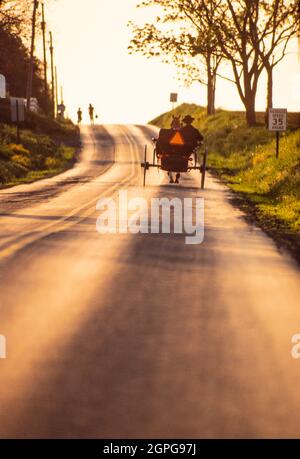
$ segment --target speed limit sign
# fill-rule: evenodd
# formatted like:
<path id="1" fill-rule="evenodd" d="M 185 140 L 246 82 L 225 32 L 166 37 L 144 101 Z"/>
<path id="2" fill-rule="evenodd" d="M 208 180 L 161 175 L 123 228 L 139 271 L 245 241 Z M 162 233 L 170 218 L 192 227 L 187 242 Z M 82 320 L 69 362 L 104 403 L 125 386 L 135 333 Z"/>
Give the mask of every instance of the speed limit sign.
<path id="1" fill-rule="evenodd" d="M 175 103 L 177 103 L 178 99 L 178 94 L 176 93 L 171 93 L 170 96 L 170 102 Z"/>
<path id="2" fill-rule="evenodd" d="M 269 108 L 269 130 L 272 131 L 278 131 L 278 132 L 282 131 L 286 131 L 287 127 L 287 109 L 275 109 L 271 108 L 270 110 Z"/>
<path id="3" fill-rule="evenodd" d="M 283 132 L 287 130 L 287 109 L 278 109 L 270 108 L 269 111 L 269 130 L 275 132 L 276 132 L 276 158 L 280 157 L 279 156 L 280 142 L 280 132 Z"/>

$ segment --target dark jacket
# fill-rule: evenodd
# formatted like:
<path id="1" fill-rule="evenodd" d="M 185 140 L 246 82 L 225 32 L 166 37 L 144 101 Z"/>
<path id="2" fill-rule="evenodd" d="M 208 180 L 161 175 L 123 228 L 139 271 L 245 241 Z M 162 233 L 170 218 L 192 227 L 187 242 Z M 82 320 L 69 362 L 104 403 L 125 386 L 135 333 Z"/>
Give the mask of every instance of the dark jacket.
<path id="1" fill-rule="evenodd" d="M 193 145 L 203 141 L 203 137 L 201 133 L 195 127 L 191 125 L 185 125 L 181 130 L 182 133 L 186 142 L 186 143 L 191 144 Z"/>

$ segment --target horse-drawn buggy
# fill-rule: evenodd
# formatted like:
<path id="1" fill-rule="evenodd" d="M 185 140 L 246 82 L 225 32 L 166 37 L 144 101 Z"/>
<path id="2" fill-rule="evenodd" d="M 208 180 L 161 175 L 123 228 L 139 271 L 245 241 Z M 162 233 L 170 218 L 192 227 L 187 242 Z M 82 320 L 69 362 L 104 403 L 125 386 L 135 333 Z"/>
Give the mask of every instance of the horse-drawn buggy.
<path id="1" fill-rule="evenodd" d="M 152 163 L 147 161 L 147 146 L 145 146 L 145 153 L 144 162 L 141 163 L 141 166 L 144 170 L 144 187 L 146 183 L 146 174 L 149 169 L 153 167 L 166 171 L 171 177 L 174 172 L 178 177 L 180 173 L 184 173 L 193 170 L 198 170 L 201 174 L 201 188 L 204 189 L 207 157 L 207 148 L 204 148 L 202 163 L 201 166 L 198 162 L 198 153 L 202 144 L 198 141 L 194 139 L 188 138 L 183 129 L 161 129 L 158 138 L 152 139 L 154 143 L 153 158 Z"/>

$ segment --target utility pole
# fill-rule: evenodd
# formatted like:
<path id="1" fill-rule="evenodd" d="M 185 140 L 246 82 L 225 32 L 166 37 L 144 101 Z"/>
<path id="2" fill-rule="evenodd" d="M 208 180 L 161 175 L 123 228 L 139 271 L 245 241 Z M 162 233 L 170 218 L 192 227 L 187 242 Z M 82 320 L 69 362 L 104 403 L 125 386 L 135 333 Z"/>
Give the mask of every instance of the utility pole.
<path id="1" fill-rule="evenodd" d="M 43 36 L 43 45 L 44 65 L 44 89 L 45 103 L 47 103 L 48 97 L 48 91 L 47 72 L 47 62 L 46 43 L 46 26 L 44 8 L 44 3 L 42 3 L 42 22 L 41 24 Z"/>
<path id="2" fill-rule="evenodd" d="M 56 106 L 55 104 L 56 109 L 56 113 L 57 113 L 57 109 L 59 101 L 58 100 L 58 79 L 57 72 L 57 68 L 55 65 L 55 92 Z"/>
<path id="3" fill-rule="evenodd" d="M 27 110 L 31 109 L 30 108 L 30 102 L 32 94 L 33 75 L 34 67 L 34 56 L 35 40 L 36 18 L 37 11 L 38 7 L 38 1 L 34 0 L 33 6 L 32 27 L 31 43 L 30 60 L 28 73 L 27 86 L 26 92 L 27 106 Z"/>
<path id="4" fill-rule="evenodd" d="M 53 56 L 54 50 L 53 45 L 52 32 L 49 32 L 50 38 L 50 45 L 51 65 L 51 78 L 52 82 L 51 87 L 51 93 L 52 109 L 52 113 L 53 119 L 55 116 L 55 86 L 54 67 L 54 61 Z"/>

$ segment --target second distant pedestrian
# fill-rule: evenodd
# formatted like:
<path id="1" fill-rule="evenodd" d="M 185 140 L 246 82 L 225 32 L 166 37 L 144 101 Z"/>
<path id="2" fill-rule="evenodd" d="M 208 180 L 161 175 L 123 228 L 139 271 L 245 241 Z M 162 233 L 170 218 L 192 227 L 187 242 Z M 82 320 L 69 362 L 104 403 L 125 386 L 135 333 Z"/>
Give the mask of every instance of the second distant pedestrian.
<path id="1" fill-rule="evenodd" d="M 78 125 L 81 125 L 82 121 L 82 111 L 80 107 L 77 112 L 78 121 Z"/>
<path id="2" fill-rule="evenodd" d="M 91 125 L 94 125 L 94 114 L 95 110 L 92 104 L 89 104 L 89 113 L 90 121 Z"/>

